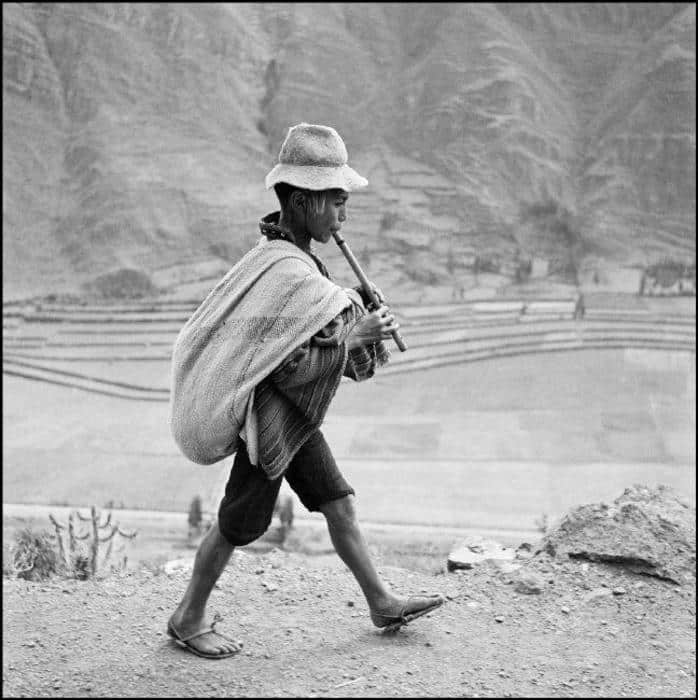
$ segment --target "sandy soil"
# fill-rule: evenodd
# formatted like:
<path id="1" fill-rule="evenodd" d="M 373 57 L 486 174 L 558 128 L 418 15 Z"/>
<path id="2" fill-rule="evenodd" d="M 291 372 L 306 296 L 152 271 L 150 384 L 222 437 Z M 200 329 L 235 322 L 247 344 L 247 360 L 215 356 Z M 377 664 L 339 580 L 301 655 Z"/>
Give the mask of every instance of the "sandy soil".
<path id="1" fill-rule="evenodd" d="M 145 697 L 316 696 L 341 697 L 439 696 L 480 697 L 695 697 L 695 586 L 682 586 L 600 565 L 568 560 L 559 562 L 541 553 L 515 572 L 507 571 L 490 563 L 471 570 L 433 575 L 381 565 L 381 573 L 401 592 L 439 591 L 448 598 L 444 607 L 390 635 L 372 627 L 358 586 L 336 557 L 312 557 L 275 549 L 265 554 L 237 552 L 212 595 L 211 610 L 224 618 L 219 628 L 244 642 L 243 652 L 229 660 L 211 661 L 189 655 L 168 640 L 164 627 L 188 580 L 188 570 L 175 570 L 168 574 L 144 570 L 93 581 L 58 580 L 34 583 L 6 577 L 3 582 L 4 616 L 3 695 L 21 697 Z M 516 592 L 522 572 L 538 575 L 543 583 L 541 594 Z"/>

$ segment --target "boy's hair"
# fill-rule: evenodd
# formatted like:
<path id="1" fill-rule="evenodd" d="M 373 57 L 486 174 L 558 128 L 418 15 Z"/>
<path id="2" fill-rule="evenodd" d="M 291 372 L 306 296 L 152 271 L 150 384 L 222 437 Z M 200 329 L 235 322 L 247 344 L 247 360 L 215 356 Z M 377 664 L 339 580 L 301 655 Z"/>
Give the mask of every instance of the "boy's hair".
<path id="1" fill-rule="evenodd" d="M 305 194 L 314 213 L 317 214 L 325 209 L 327 195 L 326 191 L 317 191 L 304 189 L 284 182 L 279 182 L 273 186 L 280 203 L 282 209 L 286 208 L 293 192 L 297 190 Z"/>

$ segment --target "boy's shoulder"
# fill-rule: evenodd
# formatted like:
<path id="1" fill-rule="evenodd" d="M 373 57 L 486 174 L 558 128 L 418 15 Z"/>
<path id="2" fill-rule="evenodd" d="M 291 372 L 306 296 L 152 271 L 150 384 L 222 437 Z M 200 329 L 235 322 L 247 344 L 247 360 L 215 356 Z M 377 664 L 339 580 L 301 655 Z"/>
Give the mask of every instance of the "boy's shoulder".
<path id="1" fill-rule="evenodd" d="M 265 266 L 274 265 L 275 269 L 290 271 L 297 270 L 299 274 L 307 274 L 308 271 L 317 273 L 319 271 L 315 256 L 311 256 L 292 243 L 284 240 L 270 240 L 263 238 L 245 255 L 243 259 L 247 258 L 250 262 L 255 261 Z"/>

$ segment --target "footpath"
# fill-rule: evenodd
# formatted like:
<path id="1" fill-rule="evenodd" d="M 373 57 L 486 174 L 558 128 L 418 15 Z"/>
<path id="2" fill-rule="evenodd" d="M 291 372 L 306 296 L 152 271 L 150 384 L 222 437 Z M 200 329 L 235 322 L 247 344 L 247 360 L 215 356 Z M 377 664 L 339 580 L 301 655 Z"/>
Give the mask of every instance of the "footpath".
<path id="1" fill-rule="evenodd" d="M 612 503 L 581 506 L 532 548 L 520 547 L 508 560 L 485 559 L 471 566 L 432 574 L 378 564 L 382 574 L 399 593 L 440 592 L 446 597 L 446 605 L 390 635 L 373 628 L 358 586 L 337 558 L 315 557 L 274 549 L 264 554 L 237 552 L 212 595 L 210 610 L 223 618 L 218 628 L 245 644 L 239 656 L 215 662 L 193 656 L 174 645 L 165 633 L 166 622 L 188 582 L 188 566 L 114 574 L 94 580 L 53 579 L 34 581 L 3 577 L 3 696 L 13 697 L 695 697 L 695 508 L 665 490 L 632 488 Z"/>

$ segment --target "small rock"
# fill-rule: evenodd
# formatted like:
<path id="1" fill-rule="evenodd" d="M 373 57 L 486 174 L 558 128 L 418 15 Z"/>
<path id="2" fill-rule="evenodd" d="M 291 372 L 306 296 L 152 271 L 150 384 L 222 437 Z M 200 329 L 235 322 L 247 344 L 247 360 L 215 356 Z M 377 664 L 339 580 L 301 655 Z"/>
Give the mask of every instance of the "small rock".
<path id="1" fill-rule="evenodd" d="M 516 592 L 529 595 L 541 593 L 545 584 L 541 577 L 533 573 L 521 573 L 515 581 L 515 588 Z"/>
<path id="2" fill-rule="evenodd" d="M 508 561 L 503 561 L 493 560 L 493 564 L 503 573 L 506 574 L 511 573 L 521 568 L 521 564 Z"/>
<path id="3" fill-rule="evenodd" d="M 354 607 L 355 604 L 353 600 L 349 600 L 348 602 L 347 600 L 347 606 L 350 607 Z"/>
<path id="4" fill-rule="evenodd" d="M 623 595 L 627 592 L 624 588 L 621 587 L 617 587 L 612 590 L 613 595 L 620 596 L 618 595 Z"/>
<path id="5" fill-rule="evenodd" d="M 610 595 L 611 593 L 608 589 L 600 587 L 592 590 L 588 593 L 583 596 L 583 602 L 586 603 L 596 599 Z"/>
<path id="6" fill-rule="evenodd" d="M 501 615 L 497 616 L 495 616 L 494 620 L 499 623 L 503 623 L 505 619 L 505 617 Z"/>
<path id="7" fill-rule="evenodd" d="M 475 564 L 479 564 L 485 561 L 510 561 L 514 559 L 514 551 L 506 547 L 495 541 L 489 540 L 479 537 L 469 537 L 457 548 L 448 555 L 447 562 L 447 569 L 449 572 L 461 569 L 472 569 Z"/>
<path id="8" fill-rule="evenodd" d="M 565 614 L 569 614 L 570 610 L 568 607 L 564 606 L 561 608 L 561 612 Z"/>
<path id="9" fill-rule="evenodd" d="M 515 552 L 515 557 L 519 559 L 529 559 L 533 557 L 532 549 L 532 545 L 527 542 L 522 542 L 517 548 Z"/>

